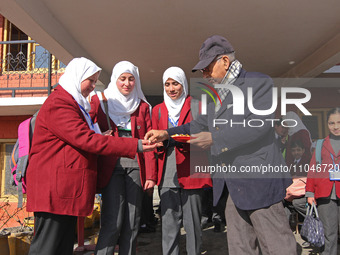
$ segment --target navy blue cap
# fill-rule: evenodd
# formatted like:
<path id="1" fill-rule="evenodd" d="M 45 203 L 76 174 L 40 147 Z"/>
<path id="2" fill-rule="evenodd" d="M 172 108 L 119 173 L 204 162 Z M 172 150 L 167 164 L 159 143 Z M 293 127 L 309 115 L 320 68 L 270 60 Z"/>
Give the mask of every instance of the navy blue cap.
<path id="1" fill-rule="evenodd" d="M 221 36 L 217 35 L 213 35 L 205 40 L 205 41 L 202 45 L 199 52 L 199 61 L 196 65 L 192 70 L 192 72 L 206 68 L 218 55 L 228 54 L 234 52 L 234 50 L 232 46 L 229 41 L 225 38 Z"/>

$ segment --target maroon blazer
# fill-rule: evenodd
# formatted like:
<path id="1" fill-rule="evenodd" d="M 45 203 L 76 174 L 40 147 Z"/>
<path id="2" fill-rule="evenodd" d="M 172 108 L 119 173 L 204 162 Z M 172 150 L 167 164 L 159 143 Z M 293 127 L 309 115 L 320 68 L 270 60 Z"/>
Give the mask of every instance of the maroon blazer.
<path id="1" fill-rule="evenodd" d="M 307 177 L 306 192 L 313 192 L 316 199 L 320 198 L 329 197 L 334 183 L 335 183 L 336 187 L 336 194 L 340 199 L 340 181 L 329 181 L 329 169 L 333 166 L 333 162 L 331 158 L 330 154 L 332 154 L 334 158 L 335 164 L 339 164 L 340 160 L 340 153 L 336 154 L 335 153 L 330 143 L 329 137 L 326 137 L 324 141 L 323 146 L 321 151 L 322 165 L 320 172 L 312 171 L 312 167 L 316 168 L 316 161 L 315 152 L 314 152 L 310 165 L 309 171 Z M 324 170 L 324 164 L 327 164 L 327 166 Z"/>
<path id="2" fill-rule="evenodd" d="M 133 158 L 137 150 L 138 139 L 119 138 L 104 136 L 97 134 L 90 129 L 77 103 L 69 93 L 64 90 L 61 86 L 58 86 L 54 92 L 50 95 L 42 106 L 37 116 L 27 172 L 27 211 L 40 212 L 46 212 L 63 215 L 84 216 L 91 214 L 93 207 L 96 188 L 97 168 L 97 154 L 117 156 L 124 156 Z"/>
<path id="3" fill-rule="evenodd" d="M 176 146 L 175 149 L 176 157 L 177 175 L 180 186 L 185 189 L 197 189 L 202 188 L 211 187 L 212 185 L 210 174 L 202 173 L 196 173 L 190 174 L 190 144 L 181 143 L 180 146 Z M 157 105 L 153 108 L 152 115 L 152 128 L 155 129 L 164 130 L 168 128 L 168 110 L 164 102 Z M 178 122 L 178 126 L 185 124 L 191 121 L 192 117 L 190 109 L 190 104 L 191 98 L 187 97 L 181 111 L 180 117 Z M 159 185 L 162 178 L 166 155 L 166 149 L 158 152 L 157 185 Z M 207 155 L 205 151 L 196 151 L 194 161 L 196 165 L 208 165 L 208 159 Z M 195 166 L 191 166 L 192 168 Z"/>
<path id="4" fill-rule="evenodd" d="M 141 100 L 140 104 L 136 111 L 131 115 L 131 133 L 134 138 L 143 139 L 147 131 L 151 130 L 151 120 L 149 106 L 147 103 Z M 155 168 L 156 170 L 156 161 L 154 152 L 147 152 L 143 153 L 137 153 L 137 157 L 138 163 L 140 167 L 140 173 L 141 183 L 143 187 L 146 180 L 152 180 L 156 181 Z M 98 183 L 99 188 L 105 187 L 108 183 L 114 170 L 118 157 L 113 158 L 112 156 L 100 156 L 98 160 L 98 167 L 101 172 L 98 176 L 99 176 Z M 94 122 L 98 122 L 99 126 L 102 131 L 109 130 L 106 115 L 102 109 L 98 96 L 94 95 L 91 99 L 91 108 L 90 115 Z M 113 136 L 118 137 L 118 129 L 114 122 L 110 119 L 111 126 L 113 130 Z"/>

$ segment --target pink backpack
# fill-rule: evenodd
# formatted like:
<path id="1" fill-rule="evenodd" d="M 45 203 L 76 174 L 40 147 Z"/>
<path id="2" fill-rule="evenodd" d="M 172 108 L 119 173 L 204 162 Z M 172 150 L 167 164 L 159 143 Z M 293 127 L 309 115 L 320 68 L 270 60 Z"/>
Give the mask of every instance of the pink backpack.
<path id="1" fill-rule="evenodd" d="M 36 117 L 38 112 L 32 116 L 34 117 L 29 118 L 22 122 L 20 124 L 18 128 L 18 138 L 12 152 L 10 164 L 11 173 L 12 173 L 11 183 L 13 186 L 17 186 L 18 194 L 18 208 L 22 208 L 23 196 L 26 192 L 26 171 L 28 164 L 28 160 L 30 149 L 31 142 L 32 140 L 35 122 Z"/>

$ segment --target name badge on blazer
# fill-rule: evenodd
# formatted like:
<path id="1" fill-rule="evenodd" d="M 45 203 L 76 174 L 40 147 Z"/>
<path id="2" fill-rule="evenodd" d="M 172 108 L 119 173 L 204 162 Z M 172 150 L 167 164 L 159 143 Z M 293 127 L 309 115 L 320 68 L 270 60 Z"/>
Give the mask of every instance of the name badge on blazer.
<path id="1" fill-rule="evenodd" d="M 339 164 L 334 164 L 334 168 L 330 169 L 329 172 L 329 177 L 331 181 L 339 181 L 340 179 L 340 169 Z"/>

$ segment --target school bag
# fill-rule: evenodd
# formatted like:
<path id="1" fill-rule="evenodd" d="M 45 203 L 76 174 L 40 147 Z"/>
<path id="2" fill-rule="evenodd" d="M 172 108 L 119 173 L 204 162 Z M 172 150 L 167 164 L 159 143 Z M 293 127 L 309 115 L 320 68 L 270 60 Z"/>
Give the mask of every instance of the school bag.
<path id="1" fill-rule="evenodd" d="M 325 139 L 318 139 L 316 143 L 315 152 L 316 160 L 316 164 L 320 164 L 322 163 L 321 152 L 324 140 Z"/>
<path id="2" fill-rule="evenodd" d="M 18 138 L 15 144 L 11 154 L 10 165 L 11 175 L 11 179 L 10 184 L 17 187 L 18 195 L 18 208 L 22 208 L 23 200 L 23 196 L 26 192 L 26 170 L 28 165 L 28 161 L 29 153 L 33 136 L 34 129 L 36 117 L 37 118 L 38 110 L 33 116 L 25 120 L 19 124 L 18 131 Z"/>

